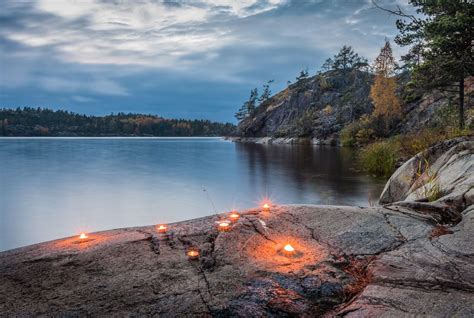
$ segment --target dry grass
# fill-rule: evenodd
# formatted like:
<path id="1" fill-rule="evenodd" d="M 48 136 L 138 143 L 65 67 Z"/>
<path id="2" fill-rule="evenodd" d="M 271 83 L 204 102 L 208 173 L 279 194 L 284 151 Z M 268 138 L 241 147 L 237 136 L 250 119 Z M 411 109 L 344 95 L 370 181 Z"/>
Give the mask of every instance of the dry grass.
<path id="1" fill-rule="evenodd" d="M 368 270 L 368 266 L 375 258 L 375 256 L 371 256 L 363 259 L 355 259 L 351 260 L 348 266 L 344 268 L 344 271 L 350 275 L 353 279 L 353 282 L 344 288 L 344 293 L 347 299 L 350 299 L 357 295 L 361 293 L 367 285 L 371 282 L 373 274 Z"/>

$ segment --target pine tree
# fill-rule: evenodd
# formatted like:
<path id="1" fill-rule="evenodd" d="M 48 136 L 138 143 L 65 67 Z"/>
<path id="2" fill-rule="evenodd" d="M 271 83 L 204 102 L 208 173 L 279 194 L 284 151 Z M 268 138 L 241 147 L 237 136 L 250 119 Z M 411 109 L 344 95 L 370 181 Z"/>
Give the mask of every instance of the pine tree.
<path id="1" fill-rule="evenodd" d="M 386 41 L 374 63 L 375 78 L 372 86 L 371 87 L 370 96 L 374 105 L 374 110 L 373 115 L 377 117 L 382 117 L 386 124 L 386 128 L 388 128 L 389 124 L 395 119 L 400 117 L 401 113 L 401 108 L 399 100 L 396 94 L 397 85 L 395 75 L 396 64 L 393 55 L 390 43 Z"/>
<path id="2" fill-rule="evenodd" d="M 321 67 L 321 70 L 324 71 L 329 71 L 333 69 L 334 67 L 334 62 L 331 58 L 327 58 Z"/>
<path id="3" fill-rule="evenodd" d="M 265 84 L 263 86 L 263 91 L 261 95 L 258 99 L 259 104 L 261 104 L 267 100 L 268 100 L 271 95 L 270 84 L 274 82 L 274 80 L 270 80 Z"/>
<path id="4" fill-rule="evenodd" d="M 235 118 L 239 121 L 240 121 L 246 118 L 252 114 L 255 110 L 257 106 L 258 92 L 257 88 L 255 88 L 251 90 L 250 95 L 248 100 L 243 103 L 243 104 L 235 114 Z"/>
<path id="5" fill-rule="evenodd" d="M 358 69 L 367 64 L 367 59 L 358 55 L 358 53 L 354 52 L 351 46 L 344 45 L 341 49 L 338 54 L 334 56 L 332 66 L 333 69 L 341 70 L 345 72 L 350 69 Z"/>
<path id="6" fill-rule="evenodd" d="M 427 89 L 441 89 L 458 93 L 459 99 L 459 116 L 460 128 L 464 127 L 464 82 L 466 77 L 474 75 L 473 41 L 474 35 L 474 5 L 472 1 L 437 1 L 411 0 L 410 2 L 417 10 L 418 16 L 406 14 L 399 9 L 395 11 L 382 9 L 401 17 L 396 23 L 400 34 L 394 39 L 396 43 L 402 46 L 411 46 L 409 53 L 403 57 L 409 67 L 413 69 L 413 78 L 418 85 Z M 376 6 L 381 7 L 374 2 Z"/>
<path id="7" fill-rule="evenodd" d="M 296 81 L 297 81 L 308 78 L 309 75 L 308 68 L 304 68 L 306 69 L 300 71 L 300 73 L 298 77 L 296 77 Z"/>

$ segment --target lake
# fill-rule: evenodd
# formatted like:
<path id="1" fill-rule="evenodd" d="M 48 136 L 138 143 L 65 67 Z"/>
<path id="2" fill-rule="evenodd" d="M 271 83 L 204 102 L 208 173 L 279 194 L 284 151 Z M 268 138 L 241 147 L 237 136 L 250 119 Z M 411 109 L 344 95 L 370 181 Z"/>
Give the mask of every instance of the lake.
<path id="1" fill-rule="evenodd" d="M 257 206 L 266 198 L 277 204 L 328 204 L 368 206 L 369 200 L 376 202 L 386 182 L 358 172 L 354 168 L 356 156 L 353 150 L 346 148 L 315 146 L 238 144 L 218 138 L 0 138 L 0 251 L 86 232 L 134 226 L 173 222 L 210 215 L 214 213 Z"/>

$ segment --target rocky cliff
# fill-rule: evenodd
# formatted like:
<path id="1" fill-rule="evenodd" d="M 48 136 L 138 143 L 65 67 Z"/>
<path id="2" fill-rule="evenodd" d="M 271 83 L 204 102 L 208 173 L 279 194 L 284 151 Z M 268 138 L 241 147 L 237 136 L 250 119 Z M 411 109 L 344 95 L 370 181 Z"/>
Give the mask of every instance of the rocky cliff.
<path id="1" fill-rule="evenodd" d="M 433 202 L 413 194 L 433 181 L 424 170 L 418 178 L 412 178 L 415 165 L 409 162 L 399 169 L 389 183 L 381 199 L 386 205 L 368 208 L 333 206 L 272 206 L 268 212 L 258 209 L 242 211 L 240 219 L 224 232 L 217 231 L 215 222 L 228 215 L 217 215 L 170 225 L 167 235 L 159 235 L 155 226 L 92 233 L 87 240 L 72 237 L 0 253 L 0 312 L 6 316 L 149 316 L 172 317 L 194 316 L 203 317 L 312 317 L 316 316 L 375 317 L 425 316 L 430 317 L 474 317 L 474 248 L 471 241 L 474 231 L 474 196 L 472 180 L 474 165 L 474 144 L 473 140 L 459 139 L 430 150 L 429 157 L 441 183 L 442 196 Z M 201 253 L 196 260 L 187 259 L 186 252 L 190 247 Z M 294 251 L 289 252 L 284 249 L 285 244 L 292 244 Z"/>
<path id="2" fill-rule="evenodd" d="M 272 97 L 261 105 L 253 115 L 243 120 L 238 126 L 238 132 L 241 137 L 313 137 L 325 139 L 340 131 L 344 125 L 364 114 L 371 112 L 372 107 L 368 97 L 373 76 L 365 72 L 355 70 L 350 72 L 332 71 L 312 77 L 298 81 Z"/>
<path id="3" fill-rule="evenodd" d="M 289 143 L 300 142 L 303 137 L 315 144 L 337 142 L 339 133 L 346 125 L 366 114 L 370 114 L 373 109 L 369 96 L 373 78 L 371 74 L 356 70 L 344 72 L 340 71 L 331 71 L 298 81 L 275 95 L 265 102 L 250 116 L 240 122 L 237 128 L 237 141 L 243 141 L 273 143 Z M 424 92 L 411 86 L 409 75 L 404 73 L 398 76 L 399 90 L 399 97 L 402 104 L 402 117 L 397 127 L 393 128 L 392 134 L 415 132 L 432 125 L 456 124 L 449 121 L 457 120 L 457 96 L 439 92 Z M 466 78 L 466 127 L 472 126 L 473 122 L 472 106 L 470 102 L 474 89 L 474 78 Z M 452 106 L 448 107 L 451 102 Z"/>

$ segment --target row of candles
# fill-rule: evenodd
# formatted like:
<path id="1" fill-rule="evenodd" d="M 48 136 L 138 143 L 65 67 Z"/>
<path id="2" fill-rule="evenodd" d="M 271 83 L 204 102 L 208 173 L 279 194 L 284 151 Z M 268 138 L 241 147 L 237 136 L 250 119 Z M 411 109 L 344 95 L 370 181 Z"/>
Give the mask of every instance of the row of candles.
<path id="1" fill-rule="evenodd" d="M 236 211 L 231 211 L 228 216 L 229 220 L 225 219 L 217 222 L 217 227 L 220 232 L 225 232 L 231 230 L 231 223 L 234 223 L 238 221 L 241 215 Z M 193 260 L 197 260 L 200 254 L 198 248 L 189 248 L 186 253 L 188 259 Z M 283 254 L 289 257 L 293 255 L 295 251 L 294 247 L 287 243 L 282 250 Z M 165 224 L 161 224 L 156 227 L 158 233 L 162 235 L 166 235 L 169 227 Z M 262 211 L 270 211 L 270 204 L 265 202 L 262 206 Z M 81 233 L 79 236 L 79 240 L 83 241 L 89 238 L 86 233 Z"/>

